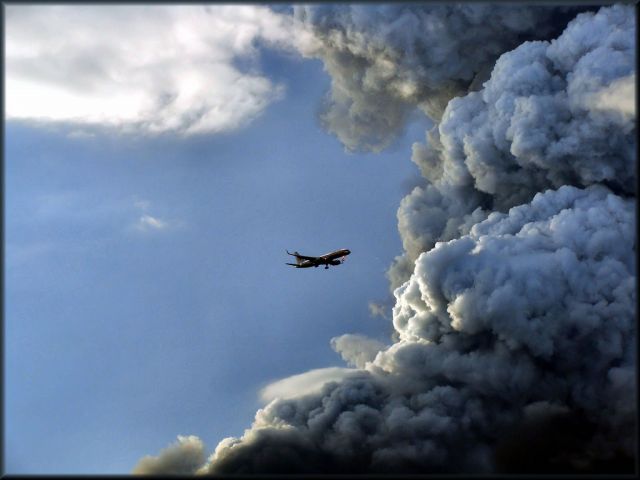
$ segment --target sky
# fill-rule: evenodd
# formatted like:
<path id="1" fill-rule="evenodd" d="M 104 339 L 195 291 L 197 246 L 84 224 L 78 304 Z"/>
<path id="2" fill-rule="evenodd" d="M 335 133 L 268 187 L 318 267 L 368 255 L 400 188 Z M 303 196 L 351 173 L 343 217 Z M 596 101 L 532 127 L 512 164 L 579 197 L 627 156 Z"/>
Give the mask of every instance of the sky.
<path id="1" fill-rule="evenodd" d="M 622 472 L 633 464 L 635 408 L 635 18 L 631 6 L 505 6 L 471 3 L 432 5 L 278 5 L 101 6 L 5 5 L 4 298 L 4 472 L 11 474 L 246 473 L 441 473 Z M 352 252 L 343 265 L 327 269 L 291 269 L 286 250 L 317 256 L 342 247 Z"/>

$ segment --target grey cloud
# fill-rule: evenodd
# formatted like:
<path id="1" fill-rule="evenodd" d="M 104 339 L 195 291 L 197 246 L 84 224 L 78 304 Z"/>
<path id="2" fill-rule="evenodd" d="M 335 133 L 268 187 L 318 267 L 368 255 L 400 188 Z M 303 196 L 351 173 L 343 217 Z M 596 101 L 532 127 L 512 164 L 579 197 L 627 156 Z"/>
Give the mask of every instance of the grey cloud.
<path id="1" fill-rule="evenodd" d="M 478 87 L 499 55 L 517 46 L 526 38 L 549 38 L 558 34 L 578 8 L 573 7 L 519 6 L 468 3 L 443 5 L 345 5 L 295 6 L 295 17 L 311 29 L 317 41 L 303 51 L 306 55 L 321 58 L 332 79 L 332 87 L 321 118 L 327 129 L 337 135 L 348 150 L 379 150 L 389 145 L 402 128 L 412 110 L 418 106 L 433 119 L 439 119 L 450 99 Z"/>
<path id="2" fill-rule="evenodd" d="M 635 20 L 632 8 L 618 5 L 595 14 L 585 13 L 578 16 L 558 39 L 548 42 L 528 42 L 500 57 L 482 91 L 451 101 L 438 128 L 440 139 L 444 149 L 439 153 L 447 160 L 441 181 L 455 185 L 467 185 L 471 182 L 476 189 L 492 195 L 496 208 L 503 208 L 529 200 L 534 192 L 567 184 L 581 186 L 604 182 L 622 194 L 633 193 L 635 186 L 634 119 L 630 118 L 622 125 L 619 117 L 591 108 L 591 98 L 617 81 L 633 73 L 635 68 Z"/>
<path id="3" fill-rule="evenodd" d="M 170 474 L 183 475 L 196 473 L 197 469 L 201 467 L 205 460 L 204 446 L 200 439 L 194 436 L 178 436 L 177 442 L 161 451 L 158 456 L 147 456 L 141 459 L 132 471 L 133 474 L 148 475 Z"/>
<path id="4" fill-rule="evenodd" d="M 468 188 L 462 187 L 448 188 L 444 186 L 427 183 L 424 187 L 415 187 L 413 191 L 402 200 L 397 213 L 398 221 L 398 228 L 405 253 L 401 256 L 397 257 L 387 273 L 391 286 L 392 291 L 406 281 L 413 270 L 413 263 L 420 253 L 433 247 L 437 241 L 445 241 L 450 240 L 468 232 L 471 225 L 485 218 L 487 213 L 480 205 L 484 205 L 486 195 Z"/>
<path id="5" fill-rule="evenodd" d="M 632 7 L 618 5 L 595 13 L 581 13 L 556 40 L 528 42 L 500 57 L 483 89 L 454 99 L 448 104 L 441 122 L 427 134 L 427 144 L 414 144 L 412 160 L 419 166 L 427 185 L 417 188 L 403 200 L 398 212 L 399 229 L 407 258 L 398 258 L 388 273 L 392 289 L 404 282 L 418 254 L 433 247 L 437 241 L 446 241 L 467 232 L 470 225 L 492 210 L 504 211 L 515 205 L 529 201 L 537 192 L 563 185 L 587 186 L 601 182 L 622 195 L 634 195 L 636 172 L 635 139 L 635 117 L 631 116 L 619 95 L 630 92 L 629 79 L 635 77 L 635 19 Z"/>

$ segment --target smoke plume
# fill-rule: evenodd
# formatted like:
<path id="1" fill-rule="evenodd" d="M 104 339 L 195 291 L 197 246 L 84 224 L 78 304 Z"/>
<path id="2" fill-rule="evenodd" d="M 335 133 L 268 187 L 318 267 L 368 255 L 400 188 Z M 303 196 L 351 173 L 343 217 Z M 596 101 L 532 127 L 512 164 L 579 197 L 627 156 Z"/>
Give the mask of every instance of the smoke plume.
<path id="1" fill-rule="evenodd" d="M 379 5 L 374 8 L 364 5 L 295 6 L 295 17 L 309 27 L 319 41 L 309 45 L 303 54 L 321 59 L 332 78 L 332 87 L 321 118 L 327 129 L 338 136 L 347 149 L 379 151 L 391 143 L 404 125 L 410 112 L 418 107 L 434 120 L 439 119 L 449 100 L 476 87 L 484 81 L 497 57 L 529 38 L 548 38 L 560 33 L 576 7 L 521 6 L 469 4 L 443 5 Z"/>
<path id="2" fill-rule="evenodd" d="M 435 242 L 449 240 L 468 232 L 469 227 L 492 211 L 504 211 L 513 206 L 530 201 L 537 192 L 566 185 L 583 187 L 600 182 L 621 195 L 634 195 L 636 174 L 635 149 L 635 117 L 628 113 L 635 110 L 635 97 L 630 79 L 635 78 L 635 18 L 630 7 L 615 6 L 598 12 L 579 15 L 556 40 L 527 42 L 500 57 L 483 89 L 454 99 L 448 104 L 441 122 L 428 133 L 426 144 L 414 144 L 412 159 L 419 167 L 427 183 L 416 188 L 403 200 L 398 213 L 399 229 L 407 258 L 398 258 L 388 274 L 393 289 L 405 281 L 418 254 L 433 247 Z"/>
<path id="3" fill-rule="evenodd" d="M 161 451 L 157 457 L 149 456 L 142 458 L 134 468 L 132 473 L 148 475 L 171 474 L 179 475 L 194 474 L 199 467 L 203 464 L 205 457 L 204 446 L 201 440 L 194 436 L 179 436 L 176 443 Z"/>
<path id="4" fill-rule="evenodd" d="M 314 53 L 322 57 L 333 79 L 332 99 L 324 120 L 348 147 L 382 148 L 399 127 L 408 108 L 417 106 L 433 115 L 439 105 L 445 107 L 439 124 L 428 133 L 426 144 L 414 144 L 412 159 L 420 168 L 425 181 L 401 201 L 397 220 L 405 252 L 388 271 L 395 297 L 393 312 L 394 341 L 389 347 L 355 334 L 334 338 L 331 346 L 356 368 L 342 371 L 339 377 L 294 396 L 272 398 L 241 437 L 223 439 L 198 473 L 631 473 L 634 467 L 636 413 L 635 108 L 635 13 L 633 7 L 616 5 L 578 14 L 555 39 L 543 39 L 554 30 L 541 28 L 558 10 L 547 7 L 517 9 L 470 4 L 461 6 L 302 7 L 295 15 L 311 25 L 322 46 Z M 472 82 L 487 71 L 486 81 Z M 536 41 L 522 41 L 523 36 L 536 36 Z"/>

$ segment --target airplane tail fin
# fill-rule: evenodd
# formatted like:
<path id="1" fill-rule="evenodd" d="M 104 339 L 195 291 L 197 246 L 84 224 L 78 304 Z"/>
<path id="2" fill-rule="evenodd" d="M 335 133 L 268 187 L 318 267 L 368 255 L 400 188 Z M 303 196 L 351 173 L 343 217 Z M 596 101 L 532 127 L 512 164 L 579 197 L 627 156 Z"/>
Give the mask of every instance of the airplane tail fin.
<path id="1" fill-rule="evenodd" d="M 292 256 L 295 256 L 296 258 L 297 265 L 301 264 L 303 260 L 299 257 L 299 253 L 296 251 L 294 251 L 294 253 L 287 252 L 289 251 L 287 250 L 286 249 L 286 253 Z M 292 265 L 294 264 L 289 264 Z"/>

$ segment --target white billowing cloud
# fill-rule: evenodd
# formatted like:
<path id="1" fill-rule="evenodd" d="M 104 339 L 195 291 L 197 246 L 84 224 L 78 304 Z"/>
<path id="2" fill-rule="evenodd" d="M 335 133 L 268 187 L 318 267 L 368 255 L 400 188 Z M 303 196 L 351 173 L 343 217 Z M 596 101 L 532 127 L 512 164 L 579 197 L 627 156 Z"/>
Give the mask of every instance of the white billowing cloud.
<path id="1" fill-rule="evenodd" d="M 365 368 L 366 364 L 374 359 L 378 352 L 385 348 L 384 344 L 376 340 L 362 335 L 352 334 L 346 334 L 331 339 L 330 343 L 332 348 L 341 355 L 344 360 L 349 364 L 357 368 Z"/>
<path id="2" fill-rule="evenodd" d="M 624 77 L 617 79 L 606 86 L 596 93 L 591 100 L 591 108 L 598 110 L 618 112 L 622 118 L 624 124 L 630 124 L 629 120 L 636 117 L 636 75 L 634 73 Z"/>
<path id="3" fill-rule="evenodd" d="M 269 402 L 277 398 L 292 398 L 319 392 L 326 383 L 342 380 L 345 376 L 353 372 L 354 369 L 335 367 L 328 368 L 315 369 L 304 373 L 287 377 L 269 384 L 261 390 L 260 395 L 262 401 Z"/>
<path id="4" fill-rule="evenodd" d="M 199 467 L 204 463 L 205 457 L 204 445 L 198 437 L 194 436 L 178 436 L 177 441 L 173 444 L 160 452 L 159 456 L 146 456 L 141 459 L 133 469 L 132 474 L 145 475 L 177 475 L 194 474 Z"/>
<path id="5" fill-rule="evenodd" d="M 256 42 L 264 42 L 273 46 L 291 49 L 295 42 L 304 42 L 304 34 L 297 35 L 291 18 L 275 13 L 266 7 L 247 5 L 174 6 L 76 5 L 72 6 L 12 5 L 5 9 L 5 48 L 6 116 L 10 119 L 32 119 L 112 126 L 128 131 L 140 131 L 149 133 L 176 132 L 185 135 L 228 131 L 245 125 L 260 114 L 268 105 L 283 95 L 283 86 L 275 84 L 259 72 L 255 64 L 258 53 Z M 244 69 L 237 66 L 239 60 L 251 65 Z"/>

